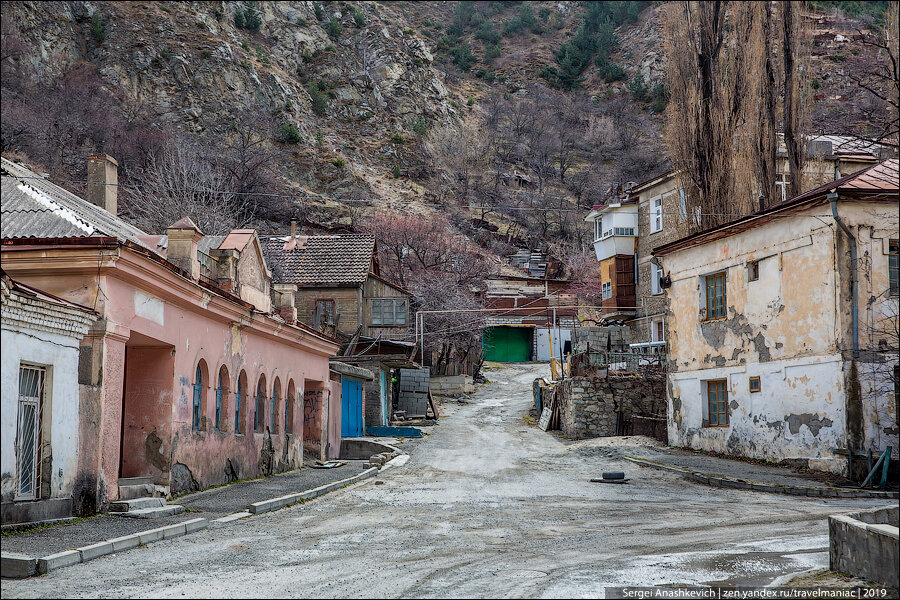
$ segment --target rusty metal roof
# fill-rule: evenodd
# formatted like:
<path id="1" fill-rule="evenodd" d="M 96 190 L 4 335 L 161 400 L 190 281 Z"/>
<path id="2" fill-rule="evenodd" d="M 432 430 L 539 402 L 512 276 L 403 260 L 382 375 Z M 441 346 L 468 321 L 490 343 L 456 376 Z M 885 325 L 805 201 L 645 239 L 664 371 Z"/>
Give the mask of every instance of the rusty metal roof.
<path id="1" fill-rule="evenodd" d="M 375 258 L 375 236 L 371 234 L 343 234 L 339 235 L 305 236 L 278 236 L 261 239 L 264 255 L 278 282 L 303 286 L 334 287 L 353 286 L 363 284 L 374 264 Z"/>

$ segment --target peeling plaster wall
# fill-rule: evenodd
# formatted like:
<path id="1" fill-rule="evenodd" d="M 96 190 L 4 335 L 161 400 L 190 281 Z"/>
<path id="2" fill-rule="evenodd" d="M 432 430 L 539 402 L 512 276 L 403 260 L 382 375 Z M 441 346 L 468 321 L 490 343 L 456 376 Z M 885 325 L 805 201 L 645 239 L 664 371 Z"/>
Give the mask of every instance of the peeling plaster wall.
<path id="1" fill-rule="evenodd" d="M 839 210 L 841 217 L 853 230 L 858 240 L 859 286 L 860 356 L 857 367 L 862 404 L 860 445 L 865 449 L 883 450 L 887 445 L 897 449 L 900 444 L 900 430 L 898 426 L 897 403 L 893 382 L 893 367 L 898 364 L 898 352 L 897 321 L 900 316 L 900 297 L 889 293 L 888 253 L 890 240 L 900 238 L 900 216 L 895 205 L 868 203 L 840 204 Z"/>
<path id="2" fill-rule="evenodd" d="M 844 375 L 841 369 L 842 361 L 839 354 L 677 373 L 669 376 L 669 438 L 671 444 L 722 453 L 747 456 L 777 461 L 789 458 L 811 459 L 811 465 L 819 469 L 841 473 L 847 459 L 833 456 L 832 449 L 846 446 Z M 706 418 L 704 381 L 726 379 L 729 405 L 729 427 L 703 427 Z M 761 392 L 749 392 L 749 378 L 759 376 Z"/>
<path id="3" fill-rule="evenodd" d="M 78 465 L 79 426 L 78 373 L 78 341 L 69 336 L 44 331 L 36 332 L 40 337 L 21 332 L 7 330 L 4 326 L 2 333 L 2 376 L 0 386 L 2 390 L 2 446 L 0 471 L 2 475 L 2 502 L 12 501 L 15 494 L 16 476 L 16 457 L 15 450 L 18 407 L 19 367 L 22 362 L 48 367 L 43 418 L 49 425 L 51 456 L 49 498 L 71 498 Z"/>
<path id="4" fill-rule="evenodd" d="M 43 249 L 37 260 L 27 253 L 3 255 L 4 268 L 16 278 L 61 297 L 93 306 L 102 316 L 82 345 L 83 373 L 78 372 L 83 416 L 79 435 L 84 441 L 80 468 L 97 476 L 84 497 L 101 505 L 117 498 L 127 346 L 166 347 L 174 372 L 167 386 L 160 385 L 157 391 L 171 399 L 165 417 L 140 411 L 128 417 L 143 424 L 135 447 L 146 448 L 156 420 L 159 450 L 169 469 L 179 463 L 180 481 L 195 482 L 200 489 L 234 479 L 260 475 L 268 469 L 282 471 L 302 465 L 302 429 L 304 380 L 328 380 L 328 356 L 338 348 L 336 344 L 305 345 L 297 333 L 286 329 L 266 336 L 258 323 L 266 317 L 232 305 L 232 317 L 211 311 L 211 294 L 194 285 L 187 294 L 182 280 L 154 262 L 119 248 L 116 260 L 103 263 L 99 278 L 97 250 L 83 250 Z M 266 375 L 269 396 L 276 376 L 281 382 L 283 395 L 292 381 L 297 392 L 293 420 L 295 434 L 284 434 L 284 418 L 278 419 L 278 431 L 270 432 L 271 445 L 265 433 L 252 433 L 246 423 L 253 423 L 253 397 L 260 374 Z M 205 383 L 204 430 L 192 431 L 192 400 L 194 373 L 199 359 L 206 361 L 209 375 Z M 228 369 L 230 391 L 223 404 L 224 431 L 214 431 L 216 377 L 222 364 Z M 247 374 L 246 406 L 244 435 L 234 434 L 234 395 L 241 370 Z M 45 265 L 68 270 L 63 273 L 42 270 Z M 175 494 L 178 483 L 169 481 Z"/>
<path id="5" fill-rule="evenodd" d="M 847 369 L 841 351 L 847 342 L 849 302 L 841 300 L 833 223 L 829 218 L 796 217 L 777 219 L 765 225 L 664 256 L 664 268 L 672 274 L 673 283 L 669 291 L 669 433 L 671 444 L 767 459 L 812 458 L 819 468 L 840 472 L 844 463 L 833 456 L 832 449 L 847 446 Z M 727 379 L 730 420 L 728 427 L 704 427 L 705 380 Z M 703 321 L 699 311 L 704 305 L 704 275 L 725 272 L 727 317 L 712 321 Z M 759 261 L 759 280 L 749 280 L 748 262 Z M 750 376 L 760 376 L 762 392 L 749 393 Z M 808 215 L 827 215 L 827 206 L 808 209 Z"/>

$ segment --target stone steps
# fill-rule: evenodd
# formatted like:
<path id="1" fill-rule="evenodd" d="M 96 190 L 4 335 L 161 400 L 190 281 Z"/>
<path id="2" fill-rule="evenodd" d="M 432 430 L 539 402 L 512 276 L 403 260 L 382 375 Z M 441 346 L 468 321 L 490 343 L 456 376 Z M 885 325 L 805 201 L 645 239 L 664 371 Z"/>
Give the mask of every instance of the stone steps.
<path id="1" fill-rule="evenodd" d="M 180 505 L 164 505 L 164 506 L 152 508 L 144 508 L 126 512 L 113 513 L 118 516 L 132 518 L 148 519 L 155 518 L 173 516 L 184 512 L 185 508 Z"/>
<path id="2" fill-rule="evenodd" d="M 127 500 L 121 500 L 111 503 L 109 508 L 110 512 L 129 512 L 142 509 L 151 508 L 159 508 L 166 505 L 165 499 L 161 498 L 146 497 Z"/>

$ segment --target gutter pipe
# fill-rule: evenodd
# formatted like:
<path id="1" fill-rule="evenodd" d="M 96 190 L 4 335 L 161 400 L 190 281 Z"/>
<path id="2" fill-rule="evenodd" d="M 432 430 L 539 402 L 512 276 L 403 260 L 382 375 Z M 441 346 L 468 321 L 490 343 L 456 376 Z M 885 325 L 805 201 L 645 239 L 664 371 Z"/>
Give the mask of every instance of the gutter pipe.
<path id="1" fill-rule="evenodd" d="M 830 202 L 832 214 L 835 221 L 845 234 L 849 237 L 851 244 L 850 243 L 851 263 L 850 267 L 851 273 L 851 304 L 852 326 L 852 350 L 854 359 L 859 357 L 859 332 L 857 291 L 858 287 L 858 259 L 856 239 L 849 228 L 842 220 L 838 214 L 837 205 L 838 193 L 834 191 L 828 194 L 827 198 Z"/>

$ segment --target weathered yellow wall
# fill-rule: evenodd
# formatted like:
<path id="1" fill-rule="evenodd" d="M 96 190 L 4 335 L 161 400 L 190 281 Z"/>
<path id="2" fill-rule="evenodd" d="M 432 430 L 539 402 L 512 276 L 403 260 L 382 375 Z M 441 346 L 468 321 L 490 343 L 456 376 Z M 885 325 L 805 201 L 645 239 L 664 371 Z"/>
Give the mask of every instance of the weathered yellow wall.
<path id="1" fill-rule="evenodd" d="M 894 394 L 877 393 L 860 364 L 862 425 L 853 395 L 847 393 L 851 386 L 849 274 L 847 244 L 831 219 L 829 205 L 808 208 L 801 216 L 780 218 L 753 229 L 664 256 L 663 264 L 674 280 L 669 290 L 670 438 L 673 444 L 770 459 L 809 458 L 818 467 L 841 472 L 844 461 L 832 454 L 833 449 L 847 446 L 849 433 L 862 426 L 864 447 L 898 446 Z M 887 242 L 871 239 L 870 228 L 885 238 L 897 236 L 896 207 L 841 202 L 838 207 L 842 217 L 855 231 L 860 243 L 860 325 L 881 307 L 896 307 L 896 299 L 887 298 Z M 703 304 L 703 275 L 725 271 L 727 318 L 702 323 L 699 312 Z M 727 379 L 730 419 L 729 427 L 706 427 L 705 380 Z M 760 260 L 759 280 L 748 281 L 747 262 Z M 749 377 L 760 376 L 762 392 L 749 393 Z M 866 335 L 860 335 L 863 346 L 868 342 Z"/>

